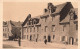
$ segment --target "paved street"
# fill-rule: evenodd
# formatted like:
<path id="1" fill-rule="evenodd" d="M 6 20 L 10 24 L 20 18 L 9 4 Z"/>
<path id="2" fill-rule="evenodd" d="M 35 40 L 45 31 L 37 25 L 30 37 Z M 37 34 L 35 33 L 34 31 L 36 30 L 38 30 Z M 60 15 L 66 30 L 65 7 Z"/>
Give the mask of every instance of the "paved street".
<path id="1" fill-rule="evenodd" d="M 18 41 L 4 41 L 3 43 L 3 47 L 6 48 L 49 48 L 62 49 L 77 49 L 79 47 L 75 45 L 67 45 L 55 43 L 50 43 L 44 44 L 44 42 L 36 42 L 24 40 L 21 41 L 21 46 L 18 45 Z"/>
<path id="2" fill-rule="evenodd" d="M 44 44 L 44 42 L 36 42 L 30 41 L 32 42 L 28 41 L 24 42 L 26 41 L 22 41 L 22 47 L 33 48 L 50 48 L 63 49 L 77 49 L 79 47 L 75 45 L 67 45 L 55 43 L 50 43 Z"/>

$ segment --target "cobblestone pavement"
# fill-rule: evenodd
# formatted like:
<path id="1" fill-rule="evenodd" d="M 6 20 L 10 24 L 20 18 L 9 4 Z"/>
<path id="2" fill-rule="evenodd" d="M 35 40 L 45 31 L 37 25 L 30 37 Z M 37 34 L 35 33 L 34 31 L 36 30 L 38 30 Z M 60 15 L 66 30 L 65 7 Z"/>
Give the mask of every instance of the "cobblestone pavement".
<path id="1" fill-rule="evenodd" d="M 22 47 L 33 48 L 51 48 L 64 49 L 78 49 L 78 46 L 76 45 L 68 45 L 56 43 L 50 43 L 44 44 L 44 42 L 37 42 L 29 41 L 25 40 L 27 41 L 22 41 Z"/>
<path id="2" fill-rule="evenodd" d="M 67 45 L 55 43 L 50 43 L 44 44 L 44 42 L 36 42 L 24 40 L 21 40 L 21 46 L 18 45 L 18 41 L 3 41 L 3 47 L 6 48 L 48 48 L 61 49 L 77 49 L 78 47 L 79 46 L 73 45 Z"/>

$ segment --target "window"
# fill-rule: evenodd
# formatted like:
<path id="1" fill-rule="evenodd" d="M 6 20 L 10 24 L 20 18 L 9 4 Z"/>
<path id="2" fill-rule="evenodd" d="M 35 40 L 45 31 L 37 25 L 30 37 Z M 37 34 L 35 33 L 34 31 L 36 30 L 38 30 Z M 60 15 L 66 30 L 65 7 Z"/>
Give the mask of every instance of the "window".
<path id="1" fill-rule="evenodd" d="M 34 33 L 35 31 L 35 26 L 34 28 Z"/>
<path id="2" fill-rule="evenodd" d="M 30 28 L 30 32 L 32 32 L 32 28 Z"/>
<path id="3" fill-rule="evenodd" d="M 45 9 L 44 9 L 45 13 L 49 10 Z"/>
<path id="4" fill-rule="evenodd" d="M 62 41 L 65 41 L 65 36 L 62 36 Z"/>
<path id="5" fill-rule="evenodd" d="M 27 38 L 28 40 L 28 36 L 27 34 Z"/>
<path id="6" fill-rule="evenodd" d="M 67 25 L 63 25 L 63 32 L 64 30 L 66 26 Z"/>
<path id="7" fill-rule="evenodd" d="M 52 22 L 54 19 L 54 17 L 52 17 Z"/>
<path id="8" fill-rule="evenodd" d="M 39 27 L 37 27 L 37 32 L 39 32 Z"/>
<path id="9" fill-rule="evenodd" d="M 78 30 L 78 24 L 76 24 L 76 30 Z"/>
<path id="10" fill-rule="evenodd" d="M 34 24 L 37 24 L 37 22 L 38 21 L 34 20 Z"/>
<path id="11" fill-rule="evenodd" d="M 35 38 L 35 33 L 34 35 L 34 40 Z"/>
<path id="12" fill-rule="evenodd" d="M 71 21 L 73 18 L 73 16 L 70 16 Z"/>
<path id="13" fill-rule="evenodd" d="M 32 21 L 30 21 L 31 26 L 32 25 Z"/>
<path id="14" fill-rule="evenodd" d="M 74 13 L 74 11 L 72 10 L 70 10 L 69 15 L 70 15 L 70 19 L 73 19 Z"/>
<path id="15" fill-rule="evenodd" d="M 55 25 L 52 25 L 52 32 L 56 31 L 55 30 Z"/>
<path id="16" fill-rule="evenodd" d="M 27 27 L 27 31 L 28 33 L 28 29 Z"/>
<path id="17" fill-rule="evenodd" d="M 30 21 L 29 20 L 29 25 L 31 25 Z"/>
<path id="18" fill-rule="evenodd" d="M 39 36 L 39 35 L 38 33 L 37 36 L 37 40 Z"/>
<path id="19" fill-rule="evenodd" d="M 3 30 L 4 32 L 4 27 Z"/>
<path id="20" fill-rule="evenodd" d="M 76 39 L 76 42 L 78 42 L 78 39 Z"/>
<path id="21" fill-rule="evenodd" d="M 46 39 L 46 36 L 44 36 L 44 39 Z"/>
<path id="22" fill-rule="evenodd" d="M 9 33 L 9 29 L 8 27 L 8 31 Z"/>
<path id="23" fill-rule="evenodd" d="M 53 40 L 55 37 L 55 35 L 53 35 Z"/>
<path id="24" fill-rule="evenodd" d="M 46 22 L 47 18 L 45 18 L 45 22 Z"/>
<path id="25" fill-rule="evenodd" d="M 5 30 L 6 32 L 6 27 Z"/>
<path id="26" fill-rule="evenodd" d="M 27 33 L 27 29 L 26 27 L 26 31 Z"/>
<path id="27" fill-rule="evenodd" d="M 47 30 L 47 26 L 45 26 L 45 33 Z"/>

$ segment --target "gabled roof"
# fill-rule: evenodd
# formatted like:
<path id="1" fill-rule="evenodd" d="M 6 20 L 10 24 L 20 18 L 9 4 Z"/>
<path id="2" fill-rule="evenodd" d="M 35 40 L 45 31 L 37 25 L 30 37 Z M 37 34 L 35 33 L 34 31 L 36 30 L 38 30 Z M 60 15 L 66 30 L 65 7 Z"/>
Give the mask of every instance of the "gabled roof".
<path id="1" fill-rule="evenodd" d="M 60 14 L 60 13 L 62 10 L 66 5 L 71 3 L 72 2 L 68 2 L 61 4 L 54 6 L 55 8 L 56 6 L 55 12 L 52 13 L 53 14 Z M 42 18 L 44 16 L 45 17 L 50 14 L 50 12 L 48 11 L 41 16 Z M 48 7 L 47 10 L 49 10 Z"/>
<path id="2" fill-rule="evenodd" d="M 64 20 L 67 15 L 70 9 L 74 7 L 72 6 L 71 2 L 67 2 L 65 3 L 54 6 L 56 7 L 55 13 L 54 11 L 52 14 L 58 14 L 56 13 L 60 14 L 60 22 L 61 20 L 62 22 L 63 18 Z M 36 16 L 40 18 L 41 17 L 46 17 L 50 14 L 49 11 L 40 16 Z M 25 24 L 28 20 L 27 19 L 29 18 L 26 18 L 26 19 L 23 23 L 22 25 L 26 25 Z M 47 10 L 49 10 L 48 7 Z M 36 17 L 35 16 L 35 18 L 36 18 Z"/>
<path id="3" fill-rule="evenodd" d="M 67 3 L 68 2 L 61 4 L 55 6 L 56 8 L 55 12 L 53 13 L 60 13 L 61 11 Z"/>
<path id="4" fill-rule="evenodd" d="M 13 26 L 17 27 L 21 27 L 22 22 L 18 21 L 20 22 L 10 21 L 10 24 Z"/>
<path id="5" fill-rule="evenodd" d="M 31 14 L 29 14 L 25 20 L 22 25 L 23 27 L 25 25 L 29 18 L 31 18 Z"/>
<path id="6" fill-rule="evenodd" d="M 68 13 L 67 16 L 59 23 L 63 23 L 71 21 L 70 20 L 70 15 Z M 74 12 L 75 10 L 75 15 L 77 15 L 77 19 L 76 17 L 75 19 L 76 16 L 74 16 L 74 19 L 75 17 L 74 21 L 78 21 L 78 8 L 73 8 Z"/>
<path id="7" fill-rule="evenodd" d="M 64 23 L 69 22 L 70 18 L 70 17 L 69 13 L 60 23 Z"/>
<path id="8" fill-rule="evenodd" d="M 61 4 L 55 6 L 56 8 L 55 12 L 51 14 L 61 13 L 60 12 L 67 3 L 68 2 Z M 45 17 L 51 13 L 48 11 L 42 15 L 41 17 L 45 16 L 43 17 Z M 48 8 L 46 9 L 48 10 Z"/>

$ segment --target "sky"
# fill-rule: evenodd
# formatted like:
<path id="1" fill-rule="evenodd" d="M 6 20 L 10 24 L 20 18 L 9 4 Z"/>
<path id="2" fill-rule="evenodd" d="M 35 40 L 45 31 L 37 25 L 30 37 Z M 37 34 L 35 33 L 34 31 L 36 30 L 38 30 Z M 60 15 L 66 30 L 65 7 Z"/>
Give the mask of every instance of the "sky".
<path id="1" fill-rule="evenodd" d="M 22 21 L 23 22 L 26 18 L 28 14 L 31 14 L 31 17 L 33 17 L 41 15 L 44 13 L 44 9 L 47 8 L 47 3 L 49 2 L 3 2 L 3 21 L 7 21 L 11 20 L 16 21 Z M 78 8 L 78 3 L 76 2 L 72 2 L 72 4 L 74 8 Z M 56 5 L 64 3 L 65 2 L 52 2 L 54 6 L 55 5 Z"/>

